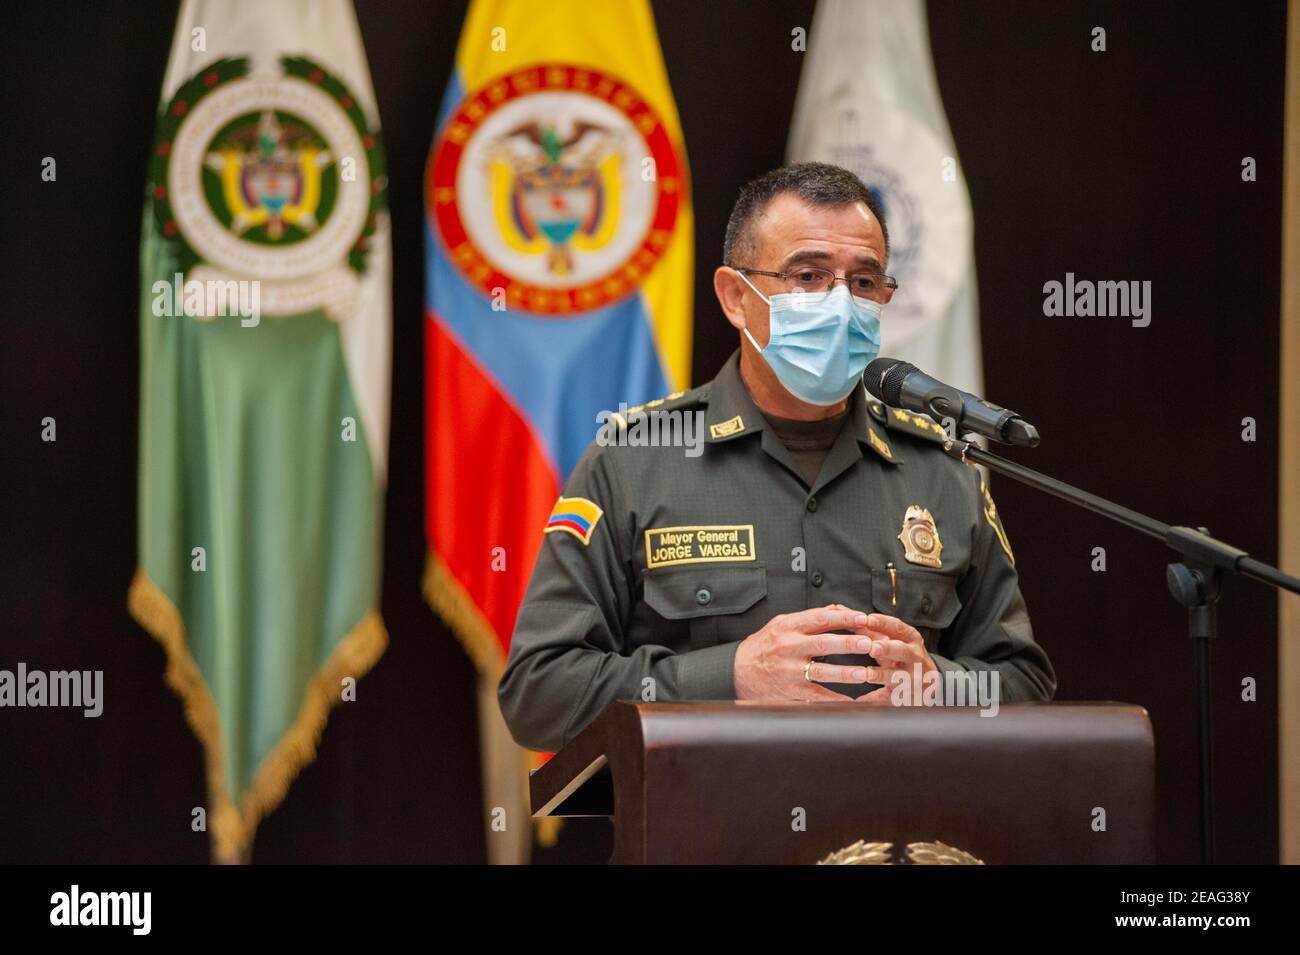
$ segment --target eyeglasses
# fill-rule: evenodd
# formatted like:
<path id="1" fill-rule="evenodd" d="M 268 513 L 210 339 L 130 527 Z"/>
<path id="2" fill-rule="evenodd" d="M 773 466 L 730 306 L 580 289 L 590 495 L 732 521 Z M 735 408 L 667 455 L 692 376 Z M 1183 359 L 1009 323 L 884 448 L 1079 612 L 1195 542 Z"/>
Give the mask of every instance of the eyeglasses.
<path id="1" fill-rule="evenodd" d="M 837 276 L 832 271 L 816 267 L 801 266 L 785 272 L 765 271 L 739 267 L 735 270 L 746 275 L 759 275 L 782 279 L 788 292 L 801 293 L 810 297 L 809 302 L 818 302 L 833 289 L 836 282 L 843 281 L 853 296 L 881 303 L 885 302 L 898 286 L 895 279 L 886 274 L 872 271 L 859 271 L 844 277 Z"/>

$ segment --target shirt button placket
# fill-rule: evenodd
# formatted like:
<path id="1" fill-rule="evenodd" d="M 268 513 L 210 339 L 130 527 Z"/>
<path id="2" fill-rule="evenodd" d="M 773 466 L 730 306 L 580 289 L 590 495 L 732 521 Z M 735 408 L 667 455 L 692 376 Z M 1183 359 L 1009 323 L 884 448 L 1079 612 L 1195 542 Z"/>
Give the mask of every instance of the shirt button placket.
<path id="1" fill-rule="evenodd" d="M 811 495 L 807 498 L 805 506 L 806 512 L 804 526 L 805 560 L 811 560 L 811 556 L 808 552 L 808 543 L 811 537 L 810 519 L 807 515 L 816 514 L 819 505 L 816 497 Z M 812 588 L 818 589 L 822 587 L 825 579 L 823 573 L 819 570 L 811 570 L 807 577 L 808 582 Z M 820 602 L 810 596 L 809 604 Z"/>

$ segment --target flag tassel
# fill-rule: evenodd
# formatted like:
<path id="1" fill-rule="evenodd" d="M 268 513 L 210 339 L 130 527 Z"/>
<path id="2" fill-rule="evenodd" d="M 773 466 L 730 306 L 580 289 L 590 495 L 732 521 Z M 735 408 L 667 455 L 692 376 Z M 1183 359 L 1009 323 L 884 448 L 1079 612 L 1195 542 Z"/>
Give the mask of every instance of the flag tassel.
<path id="1" fill-rule="evenodd" d="M 186 643 L 184 623 L 176 606 L 142 570 L 137 570 L 128 594 L 128 606 L 133 618 L 161 644 L 167 657 L 166 681 L 181 699 L 188 724 L 203 745 L 210 798 L 209 827 L 212 835 L 214 860 L 221 863 L 247 862 L 258 823 L 279 805 L 297 774 L 315 758 L 317 745 L 333 705 L 341 699 L 341 682 L 345 677 L 360 678 L 374 666 L 388 645 L 388 635 L 378 611 L 370 610 L 346 636 L 310 681 L 294 722 L 256 769 L 251 786 L 241 794 L 239 808 L 231 801 L 225 777 L 221 733 L 217 710 L 206 683 Z"/>

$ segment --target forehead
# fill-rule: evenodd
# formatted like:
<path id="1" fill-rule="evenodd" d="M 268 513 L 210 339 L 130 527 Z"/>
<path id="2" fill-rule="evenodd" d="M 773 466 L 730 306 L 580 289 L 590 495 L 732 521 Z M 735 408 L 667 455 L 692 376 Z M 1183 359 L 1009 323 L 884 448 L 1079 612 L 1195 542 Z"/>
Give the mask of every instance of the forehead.
<path id="1" fill-rule="evenodd" d="M 783 193 L 774 197 L 766 206 L 755 222 L 755 235 L 758 254 L 765 259 L 765 265 L 775 265 L 796 251 L 817 250 L 848 258 L 872 257 L 883 263 L 885 259 L 885 243 L 879 221 L 863 201 L 840 205 L 820 205 L 809 203 L 793 193 Z"/>

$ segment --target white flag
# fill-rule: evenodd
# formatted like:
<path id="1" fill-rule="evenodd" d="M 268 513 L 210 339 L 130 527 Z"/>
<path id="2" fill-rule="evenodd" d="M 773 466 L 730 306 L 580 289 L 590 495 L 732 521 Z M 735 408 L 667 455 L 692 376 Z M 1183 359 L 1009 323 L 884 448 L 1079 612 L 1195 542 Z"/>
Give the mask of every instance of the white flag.
<path id="1" fill-rule="evenodd" d="M 789 161 L 826 161 L 852 170 L 864 181 L 883 206 L 890 242 L 888 270 L 900 286 L 882 315 L 881 355 L 909 360 L 927 373 L 958 388 L 981 393 L 982 372 L 972 240 L 973 227 L 968 193 L 941 101 L 931 54 L 923 0 L 819 0 L 808 44 L 788 147 Z"/>

